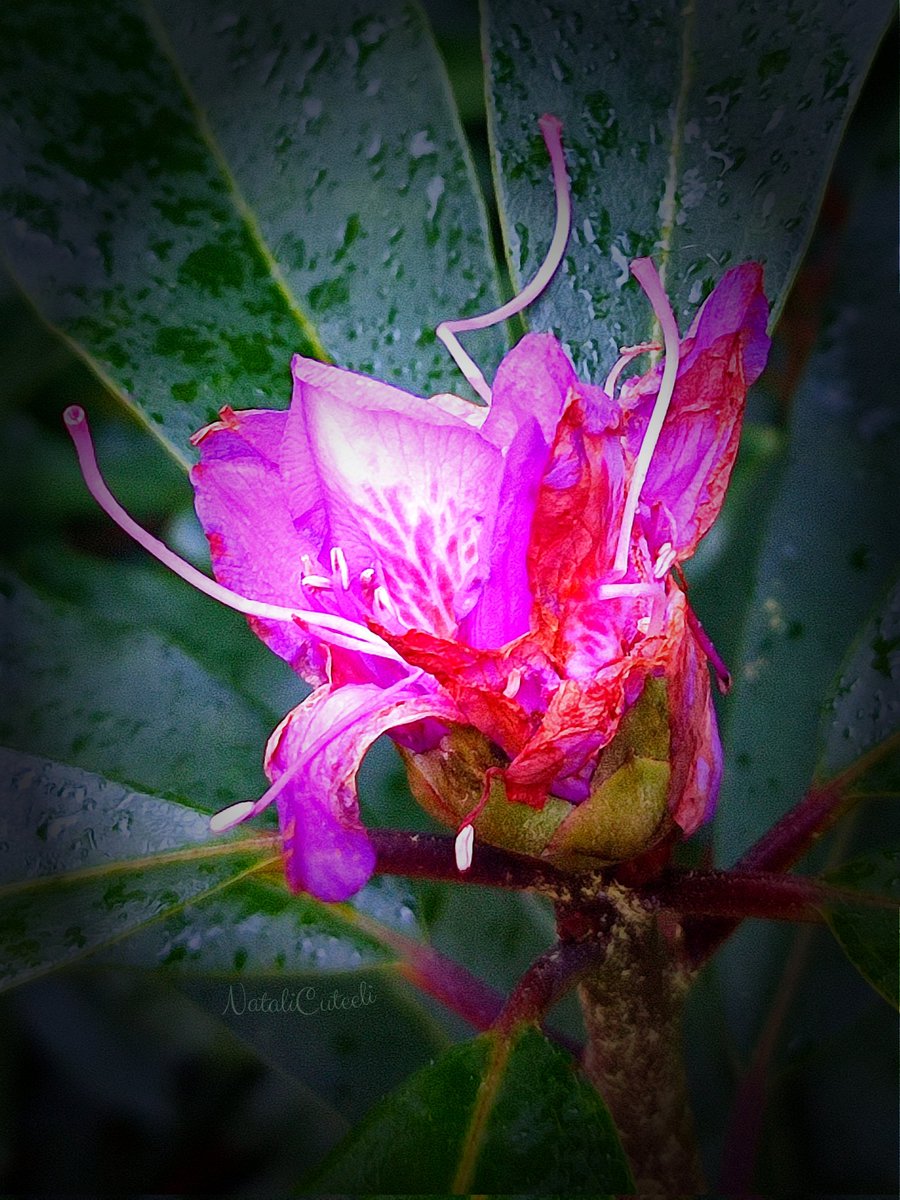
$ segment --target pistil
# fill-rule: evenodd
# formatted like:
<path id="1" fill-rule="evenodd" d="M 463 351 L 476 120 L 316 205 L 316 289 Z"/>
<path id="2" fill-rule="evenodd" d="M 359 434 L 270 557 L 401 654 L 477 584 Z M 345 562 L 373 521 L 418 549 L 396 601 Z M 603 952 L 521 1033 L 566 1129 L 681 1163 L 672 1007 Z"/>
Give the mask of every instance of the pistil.
<path id="1" fill-rule="evenodd" d="M 499 308 L 477 316 L 441 322 L 436 329 L 436 335 L 443 343 L 474 390 L 489 404 L 492 398 L 491 389 L 481 371 L 456 338 L 455 333 L 486 328 L 508 319 L 528 306 L 544 291 L 560 264 L 568 241 L 571 223 L 571 202 L 561 134 L 562 128 L 560 120 L 551 114 L 544 114 L 538 123 L 551 160 L 556 204 L 556 220 L 554 232 L 547 254 L 537 273 L 521 292 Z"/>

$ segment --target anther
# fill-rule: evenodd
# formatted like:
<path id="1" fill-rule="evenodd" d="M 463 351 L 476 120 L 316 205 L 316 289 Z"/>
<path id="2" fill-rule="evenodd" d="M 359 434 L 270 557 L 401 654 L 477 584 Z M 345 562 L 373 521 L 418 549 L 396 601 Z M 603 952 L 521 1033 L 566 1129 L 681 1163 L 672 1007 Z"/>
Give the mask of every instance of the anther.
<path id="1" fill-rule="evenodd" d="M 471 866 L 473 858 L 474 838 L 474 827 L 470 824 L 465 824 L 459 829 L 454 843 L 455 859 L 457 868 L 460 873 L 466 872 Z"/>
<path id="2" fill-rule="evenodd" d="M 338 547 L 332 547 L 330 553 L 330 558 L 332 573 L 339 575 L 342 587 L 344 591 L 348 590 L 350 582 L 348 566 L 343 551 Z"/>
<path id="3" fill-rule="evenodd" d="M 314 574 L 304 575 L 301 579 L 301 584 L 306 588 L 322 590 L 332 590 L 333 586 L 332 581 L 326 576 Z"/>
<path id="4" fill-rule="evenodd" d="M 210 831 L 217 834 L 225 832 L 235 827 L 249 817 L 254 808 L 254 801 L 240 801 L 222 810 L 210 817 L 209 822 Z"/>
<path id="5" fill-rule="evenodd" d="M 436 335 L 443 343 L 474 390 L 490 405 L 491 389 L 480 370 L 458 341 L 456 333 L 485 328 L 508 319 L 532 303 L 548 285 L 562 260 L 569 237 L 571 222 L 571 203 L 568 178 L 562 141 L 562 125 L 558 118 L 550 114 L 544 114 L 538 123 L 551 160 L 556 204 L 556 220 L 554 232 L 546 257 L 534 277 L 517 296 L 495 310 L 473 317 L 441 322 L 436 329 Z"/>
<path id="6" fill-rule="evenodd" d="M 503 690 L 503 695 L 508 698 L 514 699 L 518 692 L 521 686 L 523 674 L 521 668 L 512 668 L 509 678 Z"/>

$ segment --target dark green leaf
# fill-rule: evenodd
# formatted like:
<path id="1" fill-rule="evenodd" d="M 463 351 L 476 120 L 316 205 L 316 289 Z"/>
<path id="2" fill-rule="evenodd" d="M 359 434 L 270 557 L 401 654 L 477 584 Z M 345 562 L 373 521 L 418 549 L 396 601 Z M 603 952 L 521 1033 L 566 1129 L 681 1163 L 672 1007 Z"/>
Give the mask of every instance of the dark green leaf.
<path id="1" fill-rule="evenodd" d="M 397 1 L 372 7 L 329 0 L 300 10 L 285 0 L 222 7 L 211 0 L 42 1 L 5 7 L 0 28 L 0 104 L 9 117 L 0 136 L 2 238 L 14 272 L 39 308 L 129 403 L 137 406 L 180 457 L 188 456 L 187 437 L 227 402 L 237 407 L 284 406 L 290 395 L 290 354 L 331 354 L 339 362 L 426 392 L 458 386 L 459 376 L 432 332 L 439 320 L 494 306 L 496 291 L 482 211 L 438 54 L 418 10 Z M 501 350 L 496 330 L 474 341 L 488 366 Z"/>
<path id="2" fill-rule="evenodd" d="M 7 700 L 0 715 L 0 743 L 99 772 L 109 778 L 208 810 L 256 794 L 266 786 L 261 766 L 263 748 L 270 729 L 266 716 L 227 685 L 207 672 L 175 644 L 155 634 L 84 616 L 72 606 L 45 601 L 7 574 L 0 577 L 5 638 L 0 653 Z"/>
<path id="3" fill-rule="evenodd" d="M 640 343 L 650 332 L 654 321 L 642 292 L 628 277 L 628 260 L 651 253 L 663 267 L 676 314 L 684 325 L 727 266 L 756 259 L 766 263 L 766 291 L 778 311 L 807 241 L 845 121 L 892 9 L 881 0 L 799 6 L 733 6 L 702 0 L 689 5 L 585 4 L 570 0 L 548 6 L 540 0 L 490 0 L 486 29 L 497 181 L 513 278 L 527 280 L 541 260 L 553 230 L 553 195 L 537 120 L 546 111 L 562 118 L 574 199 L 573 235 L 564 268 L 530 314 L 535 328 L 554 327 L 589 377 L 600 383 L 616 356 L 616 346 Z"/>
<path id="4" fill-rule="evenodd" d="M 835 904 L 829 907 L 826 914 L 831 929 L 850 961 L 879 993 L 895 1007 L 900 1008 L 900 922 L 896 908 L 882 908 L 866 905 Z M 856 859 L 829 873 L 826 877 L 830 883 L 894 898 L 900 905 L 900 851 L 884 851 L 879 854 Z"/>
<path id="5" fill-rule="evenodd" d="M 0 755 L 4 785 L 0 899 L 3 975 L 0 986 L 9 987 L 68 963 L 129 935 L 136 929 L 229 882 L 266 857 L 272 858 L 275 846 L 210 855 L 203 850 L 211 841 L 207 820 L 194 810 L 149 796 L 140 795 L 86 773 L 4 749 Z"/>
<path id="6" fill-rule="evenodd" d="M 634 1186 L 615 1130 L 600 1096 L 580 1075 L 569 1057 L 531 1028 L 515 1038 L 511 1044 L 491 1033 L 452 1050 L 385 1099 L 327 1160 L 321 1171 L 305 1183 L 308 1190 L 332 1192 L 340 1190 L 446 1193 L 560 1192 L 569 1194 L 630 1192 Z"/>
<path id="7" fill-rule="evenodd" d="M 893 332 L 900 314 L 892 272 L 883 250 L 886 224 L 893 209 L 893 180 L 867 189 L 843 241 L 843 258 L 835 286 L 841 301 L 832 312 L 797 394 L 791 416 L 788 459 L 773 503 L 759 559 L 734 692 L 727 709 L 726 773 L 716 827 L 720 859 L 730 863 L 803 795 L 814 773 L 822 701 L 852 638 L 895 570 L 900 533 L 900 507 L 895 503 L 900 479 L 900 424 L 888 381 L 900 370 L 900 358 Z"/>
<path id="8" fill-rule="evenodd" d="M 418 928 L 408 893 L 398 880 L 377 880 L 346 906 L 325 905 L 308 896 L 290 894 L 281 880 L 278 842 L 267 836 L 212 835 L 204 815 L 169 800 L 133 792 L 92 774 L 14 751 L 0 750 L 0 766 L 7 788 L 0 846 L 0 919 L 6 987 L 102 950 L 98 960 L 242 978 L 315 976 L 325 972 L 356 972 L 363 967 L 392 962 L 395 954 L 377 936 L 389 927 L 414 935 Z M 268 862 L 268 872 L 247 875 Z"/>
<path id="9" fill-rule="evenodd" d="M 873 766 L 851 784 L 856 793 L 900 793 L 900 626 L 900 585 L 898 581 L 859 635 L 840 673 L 834 693 L 824 712 L 820 732 L 822 748 L 817 773 L 825 779 L 838 775 L 863 761 L 873 760 Z"/>

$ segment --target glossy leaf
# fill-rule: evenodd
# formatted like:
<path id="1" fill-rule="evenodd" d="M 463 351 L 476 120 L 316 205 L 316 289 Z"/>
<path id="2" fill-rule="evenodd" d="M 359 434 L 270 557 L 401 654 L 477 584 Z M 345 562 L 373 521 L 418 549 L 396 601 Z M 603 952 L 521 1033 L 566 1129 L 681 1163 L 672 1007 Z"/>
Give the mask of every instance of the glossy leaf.
<path id="1" fill-rule="evenodd" d="M 72 606 L 44 600 L 8 574 L 2 574 L 0 599 L 6 633 L 0 652 L 6 695 L 16 697 L 16 704 L 5 704 L 0 719 L 0 744 L 103 773 L 106 777 L 207 810 L 258 794 L 267 785 L 261 769 L 263 747 L 271 728 L 264 713 L 204 669 L 174 643 L 156 634 L 88 617 Z"/>
<path id="2" fill-rule="evenodd" d="M 831 906 L 826 914 L 831 929 L 850 961 L 881 995 L 896 1008 L 900 1008 L 900 919 L 897 908 L 855 907 L 848 904 Z M 827 877 L 830 883 L 892 897 L 900 904 L 900 851 L 884 851 L 880 854 L 857 859 L 829 873 Z"/>
<path id="3" fill-rule="evenodd" d="M 356 1131 L 350 1134 L 302 1190 L 333 1192 L 340 1190 L 445 1193 L 559 1192 L 570 1195 L 630 1192 L 633 1188 L 627 1164 L 607 1110 L 596 1091 L 581 1077 L 570 1058 L 531 1028 L 509 1043 L 492 1033 L 455 1048 L 413 1078 L 379 1104 Z"/>
<path id="4" fill-rule="evenodd" d="M 766 263 L 765 287 L 776 315 L 804 250 L 847 115 L 892 10 L 881 0 L 794 6 L 730 6 L 704 0 L 689 5 L 583 4 L 573 0 L 489 0 L 486 21 L 495 164 L 508 255 L 514 279 L 527 279 L 544 254 L 553 230 L 553 203 L 546 159 L 536 124 L 539 114 L 550 111 L 562 118 L 574 196 L 573 234 L 564 268 L 527 318 L 534 329 L 552 328 L 569 345 L 587 377 L 599 383 L 616 358 L 616 346 L 638 344 L 652 332 L 653 319 L 645 298 L 628 274 L 628 260 L 652 253 L 664 268 L 667 288 L 683 326 L 728 265 L 756 259 Z"/>
<path id="5" fill-rule="evenodd" d="M 215 890 L 266 857 L 273 857 L 271 849 L 209 857 L 201 851 L 211 841 L 207 822 L 199 813 L 167 801 L 133 793 L 116 784 L 30 756 L 3 749 L 0 754 L 4 784 L 0 903 L 4 970 L 0 986 L 10 986 L 76 960 L 195 898 Z"/>
<path id="6" fill-rule="evenodd" d="M 236 407 L 283 406 L 289 398 L 291 353 L 320 354 L 425 393 L 459 385 L 459 375 L 432 332 L 439 320 L 494 306 L 496 293 L 482 211 L 440 61 L 420 13 L 409 5 L 325 2 L 299 11 L 285 0 L 222 7 L 211 0 L 88 0 L 75 8 L 65 0 L 5 7 L 0 28 L 0 107 L 8 115 L 0 130 L 0 229 L 13 272 L 37 305 L 128 403 L 136 405 L 181 458 L 189 456 L 187 437 L 226 403 Z M 498 332 L 474 340 L 488 367 L 500 353 Z"/>
<path id="7" fill-rule="evenodd" d="M 900 797 L 900 583 L 896 583 L 858 637 L 840 673 L 834 693 L 824 712 L 820 732 L 822 750 L 817 773 L 824 779 L 831 778 L 871 760 L 872 767 L 850 785 L 854 793 L 892 793 Z"/>
<path id="8" fill-rule="evenodd" d="M 895 502 L 900 478 L 900 431 L 889 383 L 900 366 L 893 329 L 900 314 L 895 285 L 882 247 L 893 201 L 893 182 L 868 187 L 845 239 L 836 288 L 839 299 L 795 399 L 789 434 L 790 452 L 771 511 L 761 551 L 728 720 L 726 773 L 715 831 L 722 863 L 729 863 L 805 792 L 814 774 L 821 704 L 855 634 L 894 572 L 900 535 L 900 509 Z"/>
<path id="9" fill-rule="evenodd" d="M 354 899 L 353 906 L 330 906 L 304 895 L 290 895 L 282 880 L 278 839 L 245 831 L 213 836 L 204 815 L 173 801 L 131 791 L 96 775 L 11 750 L 0 750 L 0 775 L 6 780 L 0 846 L 0 915 L 5 973 L 0 986 L 8 987 L 92 954 L 95 960 L 243 978 L 262 976 L 290 979 L 330 972 L 358 972 L 361 967 L 390 963 L 396 957 L 387 944 L 390 927 L 412 935 L 418 928 L 408 892 L 399 880 L 378 880 Z"/>

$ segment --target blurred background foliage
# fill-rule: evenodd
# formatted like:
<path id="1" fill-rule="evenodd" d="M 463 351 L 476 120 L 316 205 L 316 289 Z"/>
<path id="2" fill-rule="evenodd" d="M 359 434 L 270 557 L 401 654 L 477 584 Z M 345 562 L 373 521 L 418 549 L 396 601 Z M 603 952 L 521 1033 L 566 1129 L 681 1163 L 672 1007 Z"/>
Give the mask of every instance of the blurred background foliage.
<path id="1" fill-rule="evenodd" d="M 843 141 L 816 228 L 779 323 L 770 368 L 752 396 L 741 452 L 724 514 L 690 567 L 694 603 L 740 684 L 721 708 L 730 761 L 717 824 L 684 848 L 684 861 L 730 861 L 805 789 L 817 757 L 811 737 L 824 691 L 896 562 L 898 406 L 894 256 L 897 38 L 892 31 L 879 54 Z M 469 1032 L 462 1021 L 411 988 L 387 959 L 364 956 L 352 972 L 294 971 L 290 988 L 313 984 L 320 995 L 365 982 L 377 999 L 368 1009 L 303 1017 L 226 1013 L 231 976 L 200 964 L 174 978 L 137 969 L 139 950 L 35 981 L 4 997 L 0 1073 L 3 1186 L 8 1191 L 272 1194 L 292 1186 L 383 1095 Z M 296 678 L 230 614 L 215 607 L 163 572 L 97 511 L 83 488 L 59 419 L 63 405 L 77 401 L 90 411 L 101 461 L 112 489 L 143 524 L 200 565 L 206 557 L 183 470 L 43 323 L 7 280 L 0 295 L 0 431 L 3 560 L 42 597 L 90 608 L 102 618 L 162 635 L 247 699 L 248 721 L 271 727 L 301 696 Z M 762 1042 L 771 1047 L 768 1104 L 758 1187 L 778 1194 L 895 1193 L 896 1017 L 850 970 L 826 930 L 774 930 L 752 923 L 704 974 L 690 1001 L 685 1043 L 705 1153 L 713 1178 L 727 1135 L 727 1113 L 737 1082 Z M 553 938 L 552 914 L 538 899 L 475 888 L 399 884 L 383 901 L 394 917 L 408 904 L 416 931 L 503 991 Z M 485 195 L 492 189 L 477 14 L 473 3 L 426 3 Z M 426 829 L 389 744 L 380 744 L 365 765 L 360 793 L 366 823 Z M 816 852 L 813 866 L 841 862 L 856 852 L 897 841 L 896 808 L 876 799 Z M 553 1016 L 558 1029 L 581 1036 L 577 1007 L 566 1001 Z M 279 993 L 284 980 L 254 976 L 252 989 Z M 490 233 L 499 263 L 504 261 L 500 225 L 494 213 Z"/>

